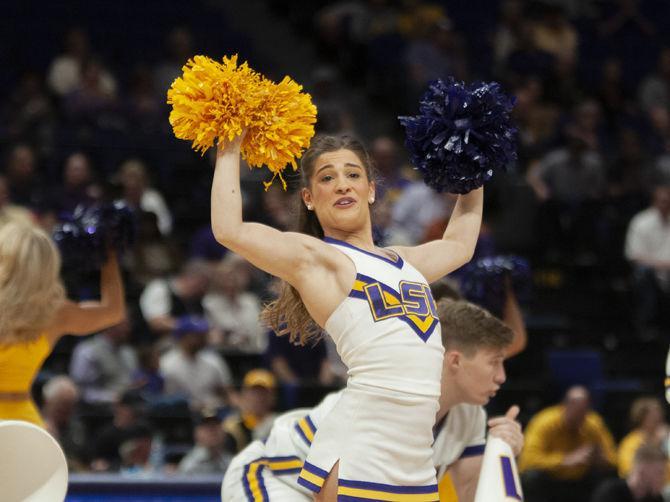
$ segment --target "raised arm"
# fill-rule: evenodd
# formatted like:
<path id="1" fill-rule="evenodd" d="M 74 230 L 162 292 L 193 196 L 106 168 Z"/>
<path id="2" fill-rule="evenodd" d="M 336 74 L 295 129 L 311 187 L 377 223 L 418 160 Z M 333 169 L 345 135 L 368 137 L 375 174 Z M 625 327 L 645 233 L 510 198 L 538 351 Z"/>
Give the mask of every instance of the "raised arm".
<path id="1" fill-rule="evenodd" d="M 437 280 L 462 266 L 472 258 L 479 234 L 481 223 L 483 207 L 483 188 L 479 188 L 465 195 L 460 195 L 444 233 L 442 239 L 433 241 L 414 247 L 400 247 L 394 248 L 398 253 L 422 273 L 429 283 Z"/>
<path id="2" fill-rule="evenodd" d="M 101 268 L 100 281 L 100 289 L 101 297 L 99 301 L 89 301 L 77 303 L 68 301 L 61 307 L 51 325 L 46 329 L 53 345 L 63 334 L 84 335 L 96 332 L 119 323 L 126 317 L 125 294 L 117 257 L 115 252 L 110 250 L 108 258 Z"/>
<path id="3" fill-rule="evenodd" d="M 257 267 L 290 283 L 295 286 L 310 267 L 316 264 L 318 259 L 324 256 L 324 248 L 329 247 L 314 238 L 303 234 L 291 232 L 283 232 L 266 225 L 242 221 L 242 200 L 240 186 L 240 148 L 242 135 L 225 146 L 218 149 L 211 195 L 211 217 L 213 233 L 218 242 L 240 255 Z"/>

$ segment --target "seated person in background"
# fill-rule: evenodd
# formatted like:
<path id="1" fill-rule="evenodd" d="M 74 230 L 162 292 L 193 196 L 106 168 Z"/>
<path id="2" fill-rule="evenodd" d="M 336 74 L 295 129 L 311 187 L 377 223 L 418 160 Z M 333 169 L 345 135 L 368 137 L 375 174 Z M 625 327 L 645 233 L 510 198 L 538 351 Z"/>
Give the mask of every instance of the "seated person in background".
<path id="1" fill-rule="evenodd" d="M 598 486 L 590 500 L 592 502 L 664 502 L 662 494 L 666 478 L 668 458 L 662 449 L 657 446 L 646 444 L 639 447 L 635 454 L 631 468 L 625 479 L 611 479 L 604 481 Z"/>
<path id="2" fill-rule="evenodd" d="M 133 348 L 126 344 L 131 331 L 129 321 L 126 319 L 120 323 L 78 344 L 73 353 L 70 365 L 70 375 L 79 386 L 82 392 L 82 397 L 85 402 L 92 403 L 104 403 L 111 404 L 124 392 L 130 387 L 132 374 L 138 367 L 137 357 Z"/>
<path id="3" fill-rule="evenodd" d="M 120 470 L 123 475 L 139 476 L 140 477 L 156 470 L 158 466 L 153 465 L 151 455 L 153 439 L 151 427 L 147 424 L 142 422 L 130 428 L 127 432 L 119 448 L 119 454 L 121 461 L 121 466 Z"/>
<path id="4" fill-rule="evenodd" d="M 281 391 L 283 405 L 288 408 L 296 407 L 298 400 L 298 393 L 301 386 L 332 386 L 340 383 L 333 370 L 328 356 L 327 339 L 321 339 L 314 344 L 309 344 L 304 346 L 292 344 L 287 336 L 278 336 L 272 331 L 268 331 L 267 336 L 269 341 L 265 356 L 267 363 L 278 378 Z"/>
<path id="5" fill-rule="evenodd" d="M 253 369 L 245 375 L 241 390 L 234 398 L 234 403 L 238 411 L 224 421 L 223 428 L 226 433 L 226 449 L 231 452 L 236 453 L 245 448 L 253 440 L 266 438 L 270 431 L 276 415 L 273 411 L 276 400 L 275 396 L 276 382 L 271 372 L 263 369 Z"/>
<path id="6" fill-rule="evenodd" d="M 165 380 L 160 370 L 160 351 L 157 344 L 147 345 L 140 348 L 138 352 L 138 360 L 139 364 L 132 376 L 131 387 L 141 393 L 145 398 L 150 399 L 157 398 L 164 393 L 165 384 Z"/>
<path id="7" fill-rule="evenodd" d="M 660 185 L 653 190 L 652 205 L 632 218 L 628 228 L 625 245 L 625 256 L 633 266 L 635 309 L 635 323 L 640 335 L 649 337 L 661 323 L 670 324 L 670 319 L 661 317 L 670 305 L 670 185 Z"/>
<path id="8" fill-rule="evenodd" d="M 545 501 L 557 502 L 581 500 L 587 500 L 596 484 L 616 466 L 616 455 L 614 441 L 601 416 L 591 409 L 589 390 L 581 386 L 574 386 L 567 390 L 562 403 L 540 411 L 529 421 L 525 434 L 525 446 L 521 454 L 519 465 L 526 502 Z"/>
<path id="9" fill-rule="evenodd" d="M 43 403 L 41 411 L 44 422 L 49 433 L 57 440 L 64 452 L 68 463 L 68 468 L 72 471 L 86 471 L 88 443 L 84 426 L 76 414 L 76 410 L 80 395 L 76 385 L 67 375 L 58 375 L 48 380 L 42 389 Z"/>
<path id="10" fill-rule="evenodd" d="M 205 408 L 196 415 L 194 433 L 195 445 L 181 460 L 178 467 L 178 472 L 186 474 L 223 474 L 227 469 L 232 458 L 231 454 L 226 452 L 224 446 L 225 434 L 222 427 L 222 421 L 215 409 Z"/>
<path id="11" fill-rule="evenodd" d="M 207 314 L 213 325 L 212 336 L 210 343 L 222 349 L 252 353 L 262 353 L 267 344 L 265 332 L 259 321 L 261 310 L 261 303 L 259 298 L 253 293 L 249 291 L 250 278 L 249 263 L 237 255 L 229 253 L 224 260 L 213 269 L 210 291 L 203 297 L 203 305 Z"/>
<path id="12" fill-rule="evenodd" d="M 192 408 L 197 409 L 207 406 L 219 407 L 228 404 L 228 392 L 232 382 L 231 372 L 226 363 L 215 351 L 206 348 L 206 338 L 210 328 L 204 317 L 184 316 L 176 319 L 173 334 L 175 341 L 175 346 L 162 356 L 160 360 L 160 371 L 165 381 L 165 395 L 179 396 L 189 401 Z"/>
<path id="13" fill-rule="evenodd" d="M 98 430 L 92 438 L 93 459 L 91 466 L 94 471 L 117 471 L 121 465 L 120 448 L 123 443 L 133 432 L 136 426 L 142 423 L 145 412 L 145 402 L 135 391 L 126 391 L 114 405 L 112 422 Z"/>
<path id="14" fill-rule="evenodd" d="M 660 400 L 653 397 L 643 397 L 635 400 L 631 406 L 630 419 L 633 428 L 620 442 L 617 454 L 619 476 L 624 479 L 629 473 L 633 464 L 635 453 L 642 444 L 648 444 L 662 448 L 666 447 L 669 432 L 668 425 L 665 421 L 664 410 Z M 667 473 L 670 474 L 670 465 Z M 670 475 L 666 478 L 670 481 Z"/>
<path id="15" fill-rule="evenodd" d="M 204 312 L 202 300 L 209 286 L 210 265 L 201 261 L 192 261 L 184 265 L 178 275 L 172 277 L 155 279 L 148 283 L 140 297 L 140 308 L 143 316 L 153 333 L 158 336 L 168 334 L 174 330 L 177 318 L 186 315 L 194 315 L 201 316 Z"/>

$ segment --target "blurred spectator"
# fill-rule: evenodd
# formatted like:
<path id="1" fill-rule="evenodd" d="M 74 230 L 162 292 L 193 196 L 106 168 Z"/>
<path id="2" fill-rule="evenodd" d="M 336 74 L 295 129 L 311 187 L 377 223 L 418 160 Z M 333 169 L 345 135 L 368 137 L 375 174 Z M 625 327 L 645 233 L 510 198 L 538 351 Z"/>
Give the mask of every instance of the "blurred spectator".
<path id="1" fill-rule="evenodd" d="M 446 17 L 434 23 L 428 28 L 425 37 L 420 37 L 410 41 L 403 56 L 405 63 L 408 81 L 409 99 L 409 104 L 415 108 L 428 83 L 439 78 L 444 79 L 450 76 L 463 81 L 466 77 L 466 67 L 465 56 L 461 38 L 453 29 L 453 22 Z"/>
<path id="2" fill-rule="evenodd" d="M 568 144 L 548 153 L 535 165 L 530 168 L 527 177 L 529 183 L 542 203 L 538 223 L 547 254 L 554 260 L 553 252 L 563 257 L 576 259 L 581 255 L 592 261 L 595 244 L 595 227 L 598 215 L 598 201 L 602 199 L 606 186 L 606 177 L 602 159 L 598 151 L 589 146 L 594 142 L 593 134 L 584 134 L 574 126 L 569 126 L 566 131 Z"/>
<path id="3" fill-rule="evenodd" d="M 630 111 L 631 91 L 623 78 L 624 71 L 621 60 L 617 58 L 607 58 L 602 65 L 599 79 L 596 90 L 596 95 L 603 110 L 605 122 L 613 127 L 618 126 L 625 113 Z"/>
<path id="4" fill-rule="evenodd" d="M 492 44 L 494 56 L 495 73 L 501 75 L 505 63 L 512 52 L 516 50 L 519 46 L 524 27 L 528 22 L 524 15 L 524 2 L 521 0 L 503 0 L 500 4 L 500 10 L 498 24 L 494 35 Z"/>
<path id="5" fill-rule="evenodd" d="M 222 422 L 215 409 L 204 409 L 196 415 L 194 433 L 195 445 L 181 460 L 178 467 L 178 472 L 186 474 L 224 474 L 232 458 L 230 453 L 226 452 L 224 447 L 225 433 L 222 426 Z"/>
<path id="6" fill-rule="evenodd" d="M 173 238 L 162 235 L 159 229 L 156 213 L 140 210 L 135 213 L 138 224 L 138 230 L 131 253 L 127 253 L 125 257 L 125 264 L 132 274 L 132 279 L 145 286 L 152 281 L 176 272 L 180 262 L 180 253 Z"/>
<path id="7" fill-rule="evenodd" d="M 143 211 L 155 213 L 157 219 L 158 227 L 162 235 L 169 235 L 172 230 L 172 216 L 162 195 L 155 189 L 151 187 L 145 166 L 139 159 L 131 159 L 126 161 L 120 166 L 118 174 L 118 179 L 122 186 L 123 192 L 122 196 L 128 205 L 134 208 L 138 208 Z"/>
<path id="8" fill-rule="evenodd" d="M 411 183 L 402 193 L 393 207 L 390 231 L 394 233 L 404 233 L 409 237 L 411 244 L 419 243 L 426 233 L 426 229 L 437 220 L 445 219 L 451 212 L 455 203 L 455 197 L 449 194 L 440 194 L 429 187 L 421 180 Z"/>
<path id="9" fill-rule="evenodd" d="M 666 477 L 668 459 L 664 451 L 657 446 L 649 445 L 642 445 L 635 453 L 631 470 L 625 479 L 611 479 L 603 482 L 598 486 L 590 500 L 592 502 L 662 502 L 666 499 L 662 495 Z"/>
<path id="10" fill-rule="evenodd" d="M 628 128 L 619 131 L 617 138 L 617 153 L 609 166 L 607 175 L 608 181 L 608 189 L 610 196 L 621 197 L 629 197 L 639 200 L 644 199 L 653 176 L 649 158 L 642 146 L 640 138 L 635 130 Z"/>
<path id="11" fill-rule="evenodd" d="M 229 387 L 232 383 L 231 373 L 226 363 L 216 352 L 206 349 L 206 341 L 210 326 L 204 318 L 192 316 L 182 316 L 177 319 L 173 333 L 176 345 L 160 358 L 160 370 L 165 380 L 165 394 L 183 397 L 189 401 L 193 409 L 199 409 L 206 406 L 219 407 L 227 404 Z"/>
<path id="12" fill-rule="evenodd" d="M 65 52 L 55 58 L 51 63 L 47 79 L 50 89 L 58 96 L 63 97 L 76 90 L 81 84 L 84 72 L 84 67 L 92 58 L 87 34 L 82 29 L 74 28 L 67 33 L 65 39 Z M 101 68 L 99 77 L 101 91 L 112 96 L 116 90 L 116 82 L 110 73 Z"/>
<path id="13" fill-rule="evenodd" d="M 83 152 L 75 152 L 68 156 L 65 161 L 63 171 L 63 185 L 51 190 L 51 206 L 59 218 L 72 214 L 78 205 L 89 206 L 102 197 L 101 188 L 97 185 L 93 183 L 93 175 L 89 159 Z"/>
<path id="14" fill-rule="evenodd" d="M 299 393 L 302 387 L 319 386 L 332 386 L 338 382 L 328 357 L 327 340 L 321 339 L 315 344 L 310 344 L 302 346 L 292 344 L 287 336 L 277 336 L 273 331 L 269 331 L 267 335 L 269 342 L 265 356 L 269 365 L 279 381 L 283 407 L 292 408 L 298 406 Z"/>
<path id="15" fill-rule="evenodd" d="M 209 285 L 210 266 L 206 263 L 201 261 L 191 261 L 184 265 L 177 276 L 172 277 L 155 279 L 148 283 L 140 296 L 140 306 L 142 314 L 153 332 L 159 336 L 173 331 L 176 325 L 176 318 L 183 315 L 203 315 L 204 311 L 202 304 L 202 299 Z"/>
<path id="16" fill-rule="evenodd" d="M 36 165 L 35 155 L 32 148 L 25 144 L 18 144 L 11 149 L 4 174 L 9 189 L 10 197 L 10 201 L 15 204 L 35 210 L 39 210 L 43 209 L 44 197 L 43 188 Z"/>
<path id="17" fill-rule="evenodd" d="M 79 343 L 73 353 L 70 366 L 70 374 L 81 389 L 83 400 L 89 403 L 113 403 L 130 387 L 132 374 L 138 367 L 136 354 L 133 348 L 127 344 L 131 330 L 130 321 L 126 320 L 121 323 Z"/>
<path id="18" fill-rule="evenodd" d="M 335 67 L 323 65 L 314 69 L 311 75 L 311 93 L 314 103 L 319 111 L 319 119 L 316 125 L 317 132 L 325 134 L 338 134 L 354 131 L 354 122 L 348 97 L 343 90 L 339 72 Z"/>
<path id="19" fill-rule="evenodd" d="M 131 387 L 136 390 L 149 401 L 153 400 L 163 394 L 165 386 L 165 380 L 160 370 L 160 351 L 157 343 L 152 345 L 145 345 L 138 350 L 138 367 L 132 375 Z"/>
<path id="20" fill-rule="evenodd" d="M 586 388 L 578 386 L 568 389 L 562 404 L 550 407 L 540 411 L 529 421 L 525 434 L 525 445 L 519 460 L 524 495 L 527 502 L 570 502 L 576 500 L 587 500 L 597 483 L 615 466 L 616 456 L 614 441 L 602 418 L 596 412 L 591 410 L 590 396 Z"/>
<path id="21" fill-rule="evenodd" d="M 120 447 L 126 439 L 132 436 L 136 427 L 141 424 L 146 411 L 146 403 L 136 391 L 128 391 L 119 396 L 113 406 L 113 415 L 112 422 L 98 430 L 92 437 L 93 460 L 91 466 L 94 471 L 115 471 L 119 469 L 121 464 Z"/>
<path id="22" fill-rule="evenodd" d="M 88 448 L 86 432 L 83 424 L 76 413 L 79 399 L 79 391 L 73 381 L 65 375 L 58 375 L 50 379 L 42 388 L 43 403 L 41 411 L 47 430 L 58 442 L 66 456 L 70 471 L 80 471 L 87 470 L 87 458 Z"/>
<path id="23" fill-rule="evenodd" d="M 129 91 L 126 102 L 126 112 L 129 119 L 130 126 L 136 131 L 143 134 L 149 134 L 159 132 L 164 125 L 164 108 L 163 95 L 156 92 L 153 76 L 150 68 L 145 65 L 139 65 L 132 72 Z"/>
<path id="24" fill-rule="evenodd" d="M 119 455 L 121 460 L 120 473 L 126 476 L 135 476 L 140 477 L 148 475 L 155 471 L 157 466 L 153 465 L 151 456 L 153 439 L 151 427 L 145 423 L 138 423 L 127 431 L 119 448 Z"/>
<path id="25" fill-rule="evenodd" d="M 223 425 L 223 429 L 226 433 L 226 449 L 233 453 L 237 453 L 246 447 L 252 440 L 265 440 L 270 431 L 276 415 L 273 411 L 275 406 L 276 381 L 272 373 L 263 369 L 255 369 L 248 372 L 244 377 L 241 390 L 235 397 L 236 413 L 226 418 Z"/>
<path id="26" fill-rule="evenodd" d="M 10 193 L 6 177 L 0 174 L 0 226 L 10 221 L 19 220 L 31 225 L 33 219 L 31 213 L 26 208 L 10 203 Z"/>
<path id="27" fill-rule="evenodd" d="M 212 225 L 208 223 L 194 231 L 191 237 L 189 245 L 189 259 L 194 260 L 199 260 L 213 262 L 219 261 L 225 257 L 227 249 L 219 243 L 214 236 L 211 226 Z M 272 186 L 269 191 L 273 190 Z"/>
<path id="28" fill-rule="evenodd" d="M 617 454 L 618 473 L 621 478 L 627 477 L 631 470 L 636 452 L 642 444 L 653 445 L 658 448 L 666 448 L 667 446 L 669 432 L 668 425 L 665 421 L 663 405 L 659 399 L 652 397 L 643 397 L 635 400 L 631 406 L 630 417 L 632 429 L 620 442 Z M 670 474 L 670 466 L 668 466 L 668 474 Z M 670 480 L 670 476 L 665 479 Z"/>
<path id="29" fill-rule="evenodd" d="M 77 85 L 63 97 L 63 113 L 76 125 L 87 126 L 104 129 L 109 126 L 109 117 L 117 112 L 118 104 L 115 85 L 109 86 L 108 75 L 101 62 L 94 59 L 89 59 L 81 67 L 81 76 Z"/>
<path id="30" fill-rule="evenodd" d="M 401 161 L 397 142 L 388 136 L 379 136 L 373 139 L 370 149 L 370 156 L 378 178 L 377 182 L 376 193 L 377 202 L 388 196 L 393 203 L 397 199 L 405 188 L 410 184 L 410 180 L 404 171 L 404 167 Z"/>
<path id="31" fill-rule="evenodd" d="M 670 299 L 670 184 L 654 187 L 652 205 L 638 214 L 631 220 L 626 238 L 625 255 L 633 266 L 633 280 L 635 307 L 635 323 L 640 335 L 647 336 L 660 324 L 667 325 L 668 320 L 662 318 L 661 314 L 667 313 Z"/>
<path id="32" fill-rule="evenodd" d="M 670 109 L 670 47 L 666 47 L 660 52 L 655 73 L 646 77 L 640 86 L 639 93 L 640 104 L 644 111 L 648 112 L 651 108 L 658 106 Z"/>
<path id="33" fill-rule="evenodd" d="M 267 344 L 267 339 L 264 330 L 259 321 L 261 310 L 261 303 L 258 297 L 248 290 L 250 281 L 249 263 L 237 255 L 229 253 L 223 261 L 213 269 L 210 291 L 203 297 L 203 305 L 208 317 L 212 321 L 215 335 L 209 342 L 221 349 L 239 351 L 251 353 L 263 353 Z"/>
<path id="34" fill-rule="evenodd" d="M 543 11 L 540 20 L 532 24 L 532 34 L 534 46 L 538 49 L 554 56 L 557 61 L 570 67 L 574 67 L 577 57 L 577 49 L 579 42 L 578 34 L 574 26 L 570 22 L 567 17 L 563 7 L 554 3 L 544 3 L 542 9 Z"/>
<path id="35" fill-rule="evenodd" d="M 51 145 L 55 122 L 55 116 L 53 106 L 44 86 L 43 78 L 37 73 L 29 71 L 24 74 L 8 99 L 6 111 L 6 123 L 10 139 L 21 141 L 36 141 L 40 148 L 40 153 Z M 0 103 L 0 108 L 4 107 Z"/>
<path id="36" fill-rule="evenodd" d="M 168 53 L 167 58 L 162 61 L 154 70 L 154 77 L 156 92 L 160 95 L 165 95 L 175 79 L 180 76 L 182 72 L 182 68 L 186 61 L 194 55 L 192 35 L 188 28 L 182 27 L 175 27 L 169 33 L 166 42 Z"/>

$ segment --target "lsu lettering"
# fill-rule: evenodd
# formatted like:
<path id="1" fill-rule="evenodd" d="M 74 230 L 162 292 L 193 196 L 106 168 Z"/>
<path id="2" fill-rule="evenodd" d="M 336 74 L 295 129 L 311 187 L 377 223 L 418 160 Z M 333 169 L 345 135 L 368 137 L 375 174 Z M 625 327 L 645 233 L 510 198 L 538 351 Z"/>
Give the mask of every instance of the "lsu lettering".
<path id="1" fill-rule="evenodd" d="M 376 322 L 392 318 L 396 318 L 408 324 L 424 342 L 430 337 L 439 321 L 436 306 L 429 287 L 427 284 L 408 281 L 401 281 L 398 286 L 398 291 L 381 282 L 362 274 L 357 274 L 355 282 L 349 296 L 355 298 L 366 300 L 370 308 L 373 318 Z"/>

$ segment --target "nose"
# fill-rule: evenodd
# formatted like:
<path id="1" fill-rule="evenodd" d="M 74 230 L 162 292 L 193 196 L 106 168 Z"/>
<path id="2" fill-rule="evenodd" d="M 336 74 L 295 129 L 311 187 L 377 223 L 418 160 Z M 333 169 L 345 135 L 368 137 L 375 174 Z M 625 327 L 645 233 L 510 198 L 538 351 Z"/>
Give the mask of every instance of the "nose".
<path id="1" fill-rule="evenodd" d="M 494 377 L 494 382 L 495 380 L 496 384 L 501 385 L 506 381 L 506 375 L 505 371 L 504 366 L 501 365 Z"/>
<path id="2" fill-rule="evenodd" d="M 337 193 L 346 193 L 351 190 L 350 184 L 348 179 L 347 177 L 343 175 L 339 175 L 338 177 L 337 175 L 336 189 Z"/>

